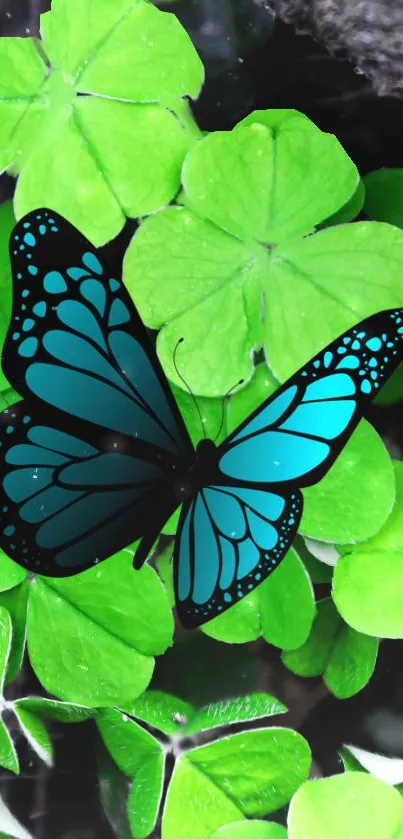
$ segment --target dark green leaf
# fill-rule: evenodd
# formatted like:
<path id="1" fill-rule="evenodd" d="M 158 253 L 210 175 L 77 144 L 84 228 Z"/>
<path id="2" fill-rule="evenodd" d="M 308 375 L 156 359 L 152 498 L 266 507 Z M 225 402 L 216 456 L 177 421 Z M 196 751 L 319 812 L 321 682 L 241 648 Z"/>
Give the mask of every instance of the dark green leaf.
<path id="1" fill-rule="evenodd" d="M 152 832 L 157 820 L 163 787 L 165 762 L 164 752 L 160 751 L 144 761 L 138 769 L 134 778 L 129 792 L 127 808 L 129 821 L 134 839 L 144 839 Z"/>
<path id="2" fill-rule="evenodd" d="M 167 735 L 174 735 L 179 732 L 184 725 L 193 717 L 195 710 L 191 704 L 162 691 L 154 690 L 148 690 L 141 696 L 123 709 L 128 714 L 144 722 Z"/>
<path id="3" fill-rule="evenodd" d="M 284 713 L 288 710 L 282 703 L 270 695 L 262 693 L 258 693 L 213 703 L 195 712 L 188 722 L 184 727 L 185 734 L 198 732 L 237 722 L 243 722 Z"/>
<path id="4" fill-rule="evenodd" d="M 15 701 L 14 707 L 21 710 L 28 711 L 41 717 L 59 722 L 68 723 L 78 723 L 93 717 L 98 713 L 96 709 L 65 702 L 39 697 L 30 696 L 21 698 Z"/>
<path id="5" fill-rule="evenodd" d="M 24 655 L 26 640 L 27 611 L 29 588 L 29 582 L 26 578 L 21 584 L 0 593 L 0 605 L 8 610 L 10 615 L 12 624 L 12 635 L 11 646 L 6 675 L 6 685 L 16 677 L 20 670 L 22 665 Z"/>
<path id="6" fill-rule="evenodd" d="M 47 730 L 43 722 L 33 713 L 15 702 L 13 708 L 23 733 L 32 749 L 38 756 L 42 760 L 50 767 L 53 763 L 53 748 L 51 740 Z"/>
<path id="7" fill-rule="evenodd" d="M 97 717 L 97 724 L 104 743 L 118 766 L 126 775 L 131 777 L 135 776 L 143 764 L 161 752 L 161 746 L 155 738 L 128 716 L 111 708 L 101 710 Z"/>
<path id="8" fill-rule="evenodd" d="M 403 169 L 393 168 L 382 168 L 369 173 L 364 177 L 365 193 L 365 197 L 364 210 L 369 217 L 375 220 L 389 223 L 403 228 Z"/>

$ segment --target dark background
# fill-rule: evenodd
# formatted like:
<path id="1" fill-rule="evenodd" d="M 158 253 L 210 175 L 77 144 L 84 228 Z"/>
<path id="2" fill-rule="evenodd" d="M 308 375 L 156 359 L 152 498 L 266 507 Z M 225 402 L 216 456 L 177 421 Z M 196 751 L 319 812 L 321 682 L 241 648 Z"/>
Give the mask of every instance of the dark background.
<path id="1" fill-rule="evenodd" d="M 403 166 L 403 100 L 378 96 L 367 79 L 339 49 L 336 57 L 309 36 L 303 36 L 276 19 L 265 3 L 254 0 L 178 0 L 174 5 L 164 4 L 164 8 L 175 11 L 190 34 L 205 64 L 207 77 L 203 92 L 193 111 L 203 130 L 228 129 L 254 108 L 289 107 L 303 111 L 323 130 L 334 132 L 363 174 L 381 166 Z M 340 702 L 329 696 L 319 679 L 299 680 L 282 667 L 278 651 L 263 643 L 230 648 L 212 641 L 199 633 L 179 635 L 176 646 L 157 664 L 153 685 L 198 703 L 263 689 L 274 694 L 291 709 L 284 722 L 302 731 L 313 748 L 316 775 L 341 771 L 337 751 L 344 741 L 403 757 L 403 680 L 400 676 L 403 642 L 382 642 L 375 676 L 365 690 L 351 700 Z M 74 726 L 52 725 L 52 733 L 56 748 L 56 764 L 52 770 L 45 769 L 14 730 L 21 758 L 22 772 L 17 779 L 8 772 L 0 772 L 0 794 L 37 839 L 112 839 L 113 835 L 99 803 L 96 767 L 96 734 L 93 722 Z M 43 0 L 0 0 L 0 36 L 22 36 L 38 34 L 40 13 L 51 5 Z M 390 409 L 375 409 L 371 418 L 383 434 L 401 450 L 403 421 L 401 405 Z M 17 682 L 12 685 L 10 696 L 42 691 L 27 663 Z M 0 177 L 0 201 L 13 193 L 13 181 L 4 175 Z M 124 233 L 115 244 L 117 252 L 123 251 L 127 237 Z M 326 594 L 326 587 L 318 587 L 318 595 Z"/>

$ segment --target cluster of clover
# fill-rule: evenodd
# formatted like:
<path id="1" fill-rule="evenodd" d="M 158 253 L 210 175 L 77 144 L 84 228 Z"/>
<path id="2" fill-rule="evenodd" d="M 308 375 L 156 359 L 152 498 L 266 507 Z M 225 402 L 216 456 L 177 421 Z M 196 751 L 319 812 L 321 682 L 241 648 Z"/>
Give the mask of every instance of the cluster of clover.
<path id="1" fill-rule="evenodd" d="M 124 257 L 123 278 L 145 323 L 158 331 L 157 350 L 194 443 L 202 436 L 197 411 L 173 368 L 173 350 L 182 336 L 181 373 L 197 397 L 207 436 L 214 437 L 221 422 L 222 397 L 240 378 L 246 381 L 227 406 L 221 439 L 311 356 L 350 326 L 374 312 L 403 305 L 403 231 L 389 222 L 401 222 L 400 171 L 371 173 L 362 183 L 355 166 L 335 137 L 324 133 L 301 113 L 290 110 L 255 111 L 228 132 L 203 133 L 195 122 L 189 103 L 202 90 L 203 65 L 178 19 L 142 0 L 56 0 L 41 20 L 41 38 L 2 38 L 0 44 L 0 166 L 17 179 L 14 200 L 0 206 L 0 338 L 3 342 L 10 317 L 11 283 L 7 252 L 9 235 L 16 218 L 41 205 L 62 213 L 98 247 L 115 237 L 130 217 L 140 222 Z M 363 689 L 375 668 L 379 638 L 403 638 L 401 595 L 403 588 L 403 466 L 391 459 L 379 434 L 364 420 L 322 483 L 305 491 L 301 534 L 274 576 L 230 610 L 172 648 L 174 631 L 170 541 L 151 565 L 133 574 L 131 549 L 73 579 L 33 578 L 3 554 L 0 567 L 0 664 L 3 707 L 14 712 L 0 723 L 0 765 L 13 774 L 20 772 L 16 743 L 22 733 L 39 759 L 52 765 L 52 720 L 78 724 L 93 718 L 105 747 L 99 761 L 101 800 L 118 838 L 160 835 L 165 839 L 244 839 L 396 839 L 403 836 L 403 804 L 398 785 L 403 777 L 399 762 L 350 748 L 342 750 L 344 773 L 322 780 L 307 780 L 312 767 L 309 745 L 299 733 L 277 722 L 286 706 L 268 694 L 257 691 L 257 671 L 243 644 L 260 639 L 281 649 L 284 665 L 302 677 L 322 676 L 329 690 L 342 701 Z M 26 654 L 48 698 L 18 697 L 18 675 Z M 221 666 L 213 668 L 214 700 L 205 705 L 206 674 L 195 665 L 206 644 L 217 652 Z M 175 664 L 168 692 L 149 688 L 156 658 L 167 654 Z M 0 809 L 0 833 L 18 839 L 32 836 L 2 802 Z M 384 402 L 398 401 L 403 392 L 399 370 L 381 397 Z M 1 408 L 19 398 L 1 374 Z M 327 584 L 328 596 L 315 602 L 315 584 Z M 168 754 L 175 765 L 168 784 L 164 771 Z M 176 517 L 166 525 L 165 534 L 175 534 Z M 371 221 L 354 221 L 363 207 Z"/>

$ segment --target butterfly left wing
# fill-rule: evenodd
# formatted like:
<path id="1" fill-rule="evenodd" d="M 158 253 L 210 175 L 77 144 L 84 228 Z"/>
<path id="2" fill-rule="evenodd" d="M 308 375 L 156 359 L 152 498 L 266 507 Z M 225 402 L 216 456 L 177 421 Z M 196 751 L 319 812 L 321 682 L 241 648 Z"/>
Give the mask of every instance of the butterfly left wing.
<path id="1" fill-rule="evenodd" d="M 254 588 L 276 568 L 290 546 L 296 532 L 302 511 L 302 498 L 299 488 L 319 481 L 329 469 L 363 415 L 365 408 L 403 358 L 403 309 L 375 314 L 341 336 L 302 368 L 244 422 L 218 449 L 217 485 L 201 492 L 182 515 L 182 530 L 176 552 L 176 590 L 179 614 L 186 626 L 196 626 L 218 615 Z"/>
<path id="2" fill-rule="evenodd" d="M 296 534 L 302 510 L 302 497 L 298 490 L 292 493 L 276 493 L 248 486 L 239 487 L 227 485 L 213 485 L 201 490 L 182 513 L 179 529 L 180 536 L 176 546 L 174 559 L 176 602 L 181 623 L 188 628 L 193 628 L 217 616 L 251 591 L 271 573 L 277 566 Z"/>
<path id="3" fill-rule="evenodd" d="M 104 558 L 138 538 L 144 537 L 135 560 L 144 560 L 158 530 L 177 506 L 171 491 L 172 479 L 183 463 L 194 457 L 191 442 L 153 348 L 125 287 L 86 239 L 64 219 L 49 210 L 38 210 L 24 217 L 15 227 L 9 244 L 13 276 L 13 306 L 11 322 L 3 353 L 3 369 L 8 379 L 27 400 L 0 414 L 0 507 L 2 518 L 0 545 L 16 562 L 40 573 L 54 576 L 72 574 Z M 92 455 L 76 454 L 85 451 Z"/>

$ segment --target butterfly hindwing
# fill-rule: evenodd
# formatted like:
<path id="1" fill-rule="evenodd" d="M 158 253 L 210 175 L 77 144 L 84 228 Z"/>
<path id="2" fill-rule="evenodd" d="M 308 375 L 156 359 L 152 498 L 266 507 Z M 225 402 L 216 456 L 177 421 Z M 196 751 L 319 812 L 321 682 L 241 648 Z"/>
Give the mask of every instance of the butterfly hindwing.
<path id="1" fill-rule="evenodd" d="M 0 413 L 0 471 L 2 478 L 0 496 L 0 544 L 8 555 L 27 569 L 51 576 L 67 576 L 83 570 L 125 547 L 153 527 L 153 520 L 160 501 L 160 487 L 165 474 L 158 466 L 126 452 L 104 452 L 96 445 L 80 438 L 57 426 L 56 416 L 51 426 L 46 415 L 41 418 L 35 405 L 20 401 Z"/>
<path id="2" fill-rule="evenodd" d="M 269 483 L 275 486 L 287 484 L 296 487 L 312 485 L 322 478 L 339 454 L 361 418 L 368 404 L 402 359 L 403 349 L 403 310 L 399 309 L 380 313 L 366 319 L 340 337 L 303 367 L 245 421 L 220 447 L 219 468 L 225 478 L 242 482 Z"/>
<path id="3" fill-rule="evenodd" d="M 276 568 L 288 549 L 296 533 L 302 510 L 302 497 L 298 491 L 283 495 L 250 486 L 213 485 L 201 490 L 182 513 L 179 538 L 175 550 L 175 584 L 177 608 L 182 624 L 189 628 L 199 625 L 217 616 L 255 588 Z"/>

